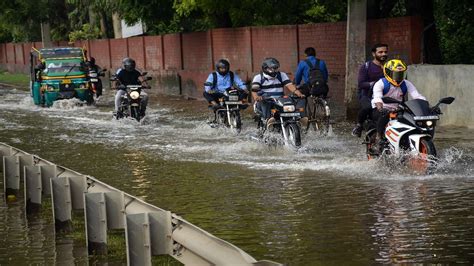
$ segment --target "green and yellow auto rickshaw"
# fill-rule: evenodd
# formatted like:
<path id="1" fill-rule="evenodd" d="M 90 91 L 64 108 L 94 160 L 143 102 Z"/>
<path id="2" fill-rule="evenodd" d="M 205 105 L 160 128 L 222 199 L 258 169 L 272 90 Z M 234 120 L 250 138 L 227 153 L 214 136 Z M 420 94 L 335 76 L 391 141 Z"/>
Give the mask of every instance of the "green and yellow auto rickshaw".
<path id="1" fill-rule="evenodd" d="M 31 80 L 30 85 L 31 95 L 36 105 L 47 106 L 51 106 L 55 100 L 77 98 L 88 104 L 93 103 L 93 94 L 87 75 L 85 49 L 76 47 L 57 47 L 55 48 L 32 49 L 30 60 L 30 64 Z"/>

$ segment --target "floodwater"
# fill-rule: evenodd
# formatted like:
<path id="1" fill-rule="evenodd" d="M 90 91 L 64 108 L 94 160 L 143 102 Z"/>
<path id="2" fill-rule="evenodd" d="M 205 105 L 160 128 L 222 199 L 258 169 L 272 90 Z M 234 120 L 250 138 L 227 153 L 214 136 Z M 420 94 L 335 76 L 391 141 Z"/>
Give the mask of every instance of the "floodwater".
<path id="1" fill-rule="evenodd" d="M 438 167 L 434 175 L 422 176 L 413 174 L 405 169 L 388 167 L 377 161 L 366 161 L 360 140 L 350 136 L 350 124 L 335 123 L 332 136 L 321 138 L 310 133 L 304 137 L 302 149 L 296 150 L 257 142 L 250 137 L 257 132 L 248 112 L 245 116 L 243 130 L 239 136 L 228 130 L 211 128 L 205 123 L 206 111 L 205 102 L 172 98 L 162 99 L 151 104 L 145 123 L 140 124 L 134 121 L 116 121 L 112 119 L 110 102 L 97 106 L 76 107 L 72 101 L 65 101 L 50 108 L 40 108 L 33 105 L 27 91 L 0 88 L 0 141 L 37 155 L 52 162 L 95 177 L 126 192 L 140 197 L 150 203 L 178 214 L 203 229 L 238 246 L 258 260 L 266 259 L 291 265 L 413 263 L 473 264 L 474 257 L 474 130 L 462 128 L 438 128 L 435 143 L 440 158 Z M 21 203 L 6 204 L 2 198 L 0 202 L 0 264 L 46 264 L 81 263 L 89 260 L 84 249 L 85 244 L 51 234 L 53 226 L 45 217 L 26 219 Z"/>

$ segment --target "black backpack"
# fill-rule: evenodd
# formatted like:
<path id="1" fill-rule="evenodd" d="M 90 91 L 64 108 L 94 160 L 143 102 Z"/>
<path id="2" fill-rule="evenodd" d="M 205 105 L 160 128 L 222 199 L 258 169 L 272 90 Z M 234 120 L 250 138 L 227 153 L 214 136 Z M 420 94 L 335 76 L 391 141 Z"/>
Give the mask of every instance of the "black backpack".
<path id="1" fill-rule="evenodd" d="M 308 86 L 311 94 L 316 95 L 327 94 L 327 89 L 328 91 L 327 85 L 322 72 L 320 68 L 320 60 L 316 58 L 316 64 L 314 67 L 311 62 L 308 58 L 307 60 L 305 60 L 305 61 L 309 68 L 309 82 Z"/>

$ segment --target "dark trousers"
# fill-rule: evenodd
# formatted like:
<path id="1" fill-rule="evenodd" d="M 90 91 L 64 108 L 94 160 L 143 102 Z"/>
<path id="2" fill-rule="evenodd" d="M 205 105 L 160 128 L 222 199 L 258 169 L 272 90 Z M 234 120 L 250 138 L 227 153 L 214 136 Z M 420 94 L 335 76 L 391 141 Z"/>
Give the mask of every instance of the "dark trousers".
<path id="1" fill-rule="evenodd" d="M 319 86 L 312 87 L 308 86 L 310 85 L 305 83 L 298 87 L 298 90 L 306 96 L 308 96 L 307 97 L 311 95 L 321 97 L 326 98 L 328 93 L 329 89 L 327 84 L 323 84 Z"/>
<path id="2" fill-rule="evenodd" d="M 374 108 L 372 112 L 372 116 L 374 121 L 376 121 L 376 127 L 377 133 L 381 134 L 383 136 L 385 129 L 386 126 L 389 121 L 389 112 L 387 109 L 383 109 L 380 111 L 377 110 L 377 108 Z"/>
<path id="3" fill-rule="evenodd" d="M 358 121 L 357 119 L 358 124 L 362 125 L 366 119 L 371 117 L 372 111 L 371 100 L 372 99 L 367 96 L 361 96 L 359 99 L 359 106 Z"/>

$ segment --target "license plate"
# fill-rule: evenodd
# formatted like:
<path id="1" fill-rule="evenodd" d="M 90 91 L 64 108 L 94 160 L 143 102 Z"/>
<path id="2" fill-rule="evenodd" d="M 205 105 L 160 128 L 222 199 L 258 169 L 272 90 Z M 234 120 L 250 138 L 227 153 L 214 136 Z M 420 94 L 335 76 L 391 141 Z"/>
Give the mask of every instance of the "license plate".
<path id="1" fill-rule="evenodd" d="M 238 96 L 229 96 L 229 101 L 238 101 Z"/>
<path id="2" fill-rule="evenodd" d="M 280 113 L 280 116 L 283 117 L 299 117 L 300 115 L 300 113 Z"/>
<path id="3" fill-rule="evenodd" d="M 433 116 L 415 116 L 413 117 L 415 121 L 426 120 L 439 120 L 439 116 L 435 115 L 431 115 Z"/>
<path id="4" fill-rule="evenodd" d="M 225 104 L 230 105 L 238 105 L 242 104 L 242 101 L 226 101 Z"/>
<path id="5" fill-rule="evenodd" d="M 71 82 L 71 80 L 69 79 L 63 79 L 62 82 L 62 84 L 70 84 Z"/>
<path id="6" fill-rule="evenodd" d="M 91 78 L 90 81 L 93 82 L 98 82 L 98 79 L 96 78 Z"/>

